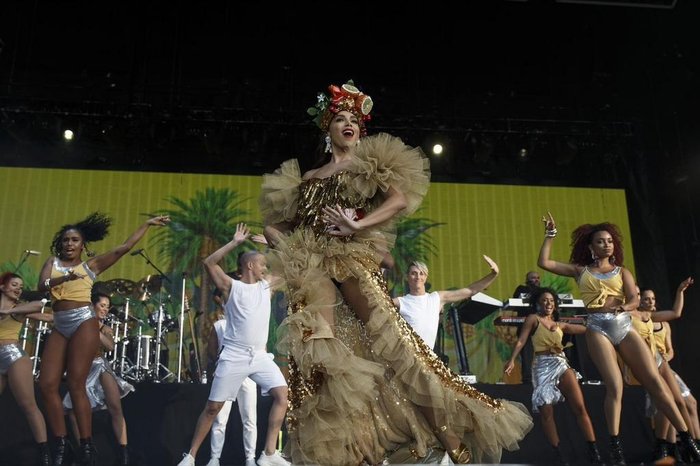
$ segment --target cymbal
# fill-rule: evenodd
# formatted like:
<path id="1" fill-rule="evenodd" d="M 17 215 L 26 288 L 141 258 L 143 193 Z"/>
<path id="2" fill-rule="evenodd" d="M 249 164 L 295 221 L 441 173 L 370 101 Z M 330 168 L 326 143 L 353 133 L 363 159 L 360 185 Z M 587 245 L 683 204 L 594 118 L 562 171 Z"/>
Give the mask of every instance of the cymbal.
<path id="1" fill-rule="evenodd" d="M 40 300 L 48 296 L 46 292 L 41 292 L 34 290 L 23 290 L 19 298 L 21 301 L 28 302 Z M 51 306 L 48 302 L 46 306 Z"/>
<path id="2" fill-rule="evenodd" d="M 118 278 L 93 284 L 95 288 L 111 297 L 120 296 L 124 296 L 132 293 L 136 285 L 132 280 Z"/>
<path id="3" fill-rule="evenodd" d="M 149 275 L 144 278 L 140 280 L 136 283 L 134 291 L 134 298 L 140 301 L 145 301 L 149 299 L 150 295 L 159 291 L 161 287 L 162 283 L 162 279 L 160 275 Z"/>

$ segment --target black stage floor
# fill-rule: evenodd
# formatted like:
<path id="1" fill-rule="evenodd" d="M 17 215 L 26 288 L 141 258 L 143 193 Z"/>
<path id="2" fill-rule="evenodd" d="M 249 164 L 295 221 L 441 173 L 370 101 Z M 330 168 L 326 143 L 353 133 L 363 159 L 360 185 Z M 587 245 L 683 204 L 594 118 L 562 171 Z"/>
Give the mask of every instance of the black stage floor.
<path id="1" fill-rule="evenodd" d="M 136 464 L 143 466 L 175 466 L 188 447 L 197 418 L 207 399 L 209 387 L 204 385 L 143 383 L 136 386 L 136 391 L 122 400 L 127 423 L 130 448 Z M 0 397 L 0 465 L 15 466 L 35 464 L 35 453 L 28 426 L 7 388 L 6 389 Z M 621 431 L 627 459 L 631 463 L 649 462 L 653 446 L 653 435 L 644 414 L 644 391 L 637 387 L 627 387 L 624 395 Z M 520 451 L 504 452 L 502 462 L 513 464 L 545 464 L 555 462 L 536 417 L 534 430 L 522 441 Z M 562 448 L 573 463 L 585 461 L 585 445 L 581 438 L 574 418 L 566 405 L 559 405 L 555 410 Z M 99 465 L 107 466 L 116 463 L 116 448 L 107 412 L 99 412 L 94 415 L 94 439 L 99 452 Z M 607 458 L 607 437 L 602 409 L 604 394 L 604 386 L 582 385 L 584 396 L 597 434 L 602 455 Z M 221 460 L 222 465 L 238 465 L 244 461 L 239 415 L 234 406 L 228 425 L 227 439 Z M 519 401 L 529 407 L 531 390 L 529 385 L 505 385 L 477 384 L 478 389 L 492 396 Z M 259 449 L 262 445 L 270 401 L 267 397 L 260 397 L 258 405 Z M 209 458 L 209 444 L 207 439 L 200 450 L 197 460 L 197 464 L 206 464 Z"/>

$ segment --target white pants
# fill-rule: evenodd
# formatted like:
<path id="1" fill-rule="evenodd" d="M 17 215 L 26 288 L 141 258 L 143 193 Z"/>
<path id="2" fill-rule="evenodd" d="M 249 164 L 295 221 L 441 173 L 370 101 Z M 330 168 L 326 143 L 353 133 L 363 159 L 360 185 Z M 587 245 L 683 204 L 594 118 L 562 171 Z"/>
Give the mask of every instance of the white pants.
<path id="1" fill-rule="evenodd" d="M 243 382 L 238 392 L 236 399 L 238 406 L 243 428 L 243 438 L 244 450 L 246 459 L 254 459 L 257 440 L 257 414 L 256 410 L 257 402 L 257 394 L 256 385 L 250 378 L 246 378 Z M 227 400 L 224 404 L 217 416 L 212 426 L 210 441 L 212 458 L 220 458 L 224 444 L 226 428 L 232 404 L 232 400 Z"/>

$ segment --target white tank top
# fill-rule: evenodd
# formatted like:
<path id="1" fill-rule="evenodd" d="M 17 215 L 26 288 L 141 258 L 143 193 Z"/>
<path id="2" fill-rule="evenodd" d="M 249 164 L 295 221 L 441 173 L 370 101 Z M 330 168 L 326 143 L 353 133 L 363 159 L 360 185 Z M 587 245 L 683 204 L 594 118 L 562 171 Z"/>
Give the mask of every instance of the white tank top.
<path id="1" fill-rule="evenodd" d="M 224 305 L 226 320 L 226 327 L 223 338 L 223 346 L 251 347 L 257 350 L 265 349 L 267 343 L 271 310 L 271 294 L 269 282 L 262 280 L 254 284 L 248 284 L 233 279 L 228 299 Z"/>
<path id="2" fill-rule="evenodd" d="M 440 315 L 441 308 L 440 303 L 440 297 L 438 292 L 433 292 L 422 295 L 406 295 L 398 298 L 400 305 L 399 311 L 402 316 L 431 349 L 435 346 Z"/>

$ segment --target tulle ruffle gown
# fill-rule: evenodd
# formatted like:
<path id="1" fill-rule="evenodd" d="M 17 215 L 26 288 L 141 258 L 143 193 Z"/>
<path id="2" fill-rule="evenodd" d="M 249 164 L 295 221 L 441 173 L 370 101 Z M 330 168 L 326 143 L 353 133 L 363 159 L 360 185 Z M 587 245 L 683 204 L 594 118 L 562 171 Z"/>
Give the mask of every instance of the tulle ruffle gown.
<path id="1" fill-rule="evenodd" d="M 269 258 L 273 274 L 284 278 L 290 311 L 279 330 L 279 348 L 290 356 L 289 402 L 287 450 L 295 464 L 345 465 L 374 464 L 387 460 L 391 463 L 435 462 L 444 452 L 434 432 L 450 431 L 472 450 L 472 462 L 499 462 L 503 447 L 511 451 L 532 427 L 532 419 L 522 404 L 492 398 L 474 389 L 446 367 L 410 328 L 393 305 L 379 267 L 383 254 L 391 248 L 394 239 L 390 223 L 345 237 L 330 236 L 322 219 L 322 207 L 339 205 L 358 216 L 368 214 L 382 202 L 381 194 L 392 186 L 405 194 L 408 205 L 400 215 L 408 215 L 417 209 L 429 186 L 428 162 L 420 150 L 408 147 L 400 140 L 385 134 L 362 138 L 351 167 L 328 178 L 302 180 L 297 160 L 286 161 L 275 173 L 264 176 L 260 208 L 267 224 L 288 223 L 295 227 L 278 241 Z M 356 278 L 370 309 L 370 320 L 364 325 L 344 301 L 338 285 L 350 278 Z M 321 314 L 329 309 L 333 312 L 332 324 Z M 425 412 L 435 420 L 431 425 L 426 419 Z"/>

